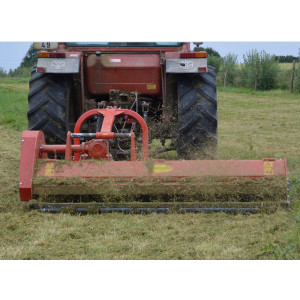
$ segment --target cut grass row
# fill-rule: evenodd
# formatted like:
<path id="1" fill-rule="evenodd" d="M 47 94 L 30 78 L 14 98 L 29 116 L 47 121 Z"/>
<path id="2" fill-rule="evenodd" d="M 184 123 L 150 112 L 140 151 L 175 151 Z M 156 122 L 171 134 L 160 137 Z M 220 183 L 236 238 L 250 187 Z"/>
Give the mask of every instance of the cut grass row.
<path id="1" fill-rule="evenodd" d="M 14 82 L 0 83 L 0 109 L 4 112 L 0 116 L 0 133 L 1 137 L 0 150 L 0 259 L 7 259 L 299 259 L 299 234 L 300 214 L 299 204 L 300 182 L 300 149 L 299 94 L 291 95 L 285 91 L 251 92 L 243 89 L 219 90 L 219 159 L 248 159 L 268 157 L 288 158 L 288 176 L 293 180 L 291 195 L 293 203 L 293 210 L 278 210 L 275 214 L 249 215 L 206 214 L 162 215 L 153 214 L 144 216 L 112 214 L 104 215 L 73 216 L 68 214 L 50 215 L 24 211 L 19 201 L 18 188 L 18 177 L 21 130 L 26 129 L 27 89 Z"/>

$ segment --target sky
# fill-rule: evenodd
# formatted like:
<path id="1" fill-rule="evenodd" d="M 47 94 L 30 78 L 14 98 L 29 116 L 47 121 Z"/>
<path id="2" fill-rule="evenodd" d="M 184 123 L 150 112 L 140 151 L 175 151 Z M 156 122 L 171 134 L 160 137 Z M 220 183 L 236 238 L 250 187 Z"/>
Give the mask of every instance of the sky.
<path id="1" fill-rule="evenodd" d="M 281 55 L 285 56 L 286 55 L 299 56 L 300 42 L 204 42 L 202 47 L 210 47 L 219 52 L 222 57 L 229 53 L 233 53 L 238 55 L 238 59 L 239 63 L 243 63 L 243 54 L 245 54 L 249 51 L 253 49 L 260 51 L 264 50 L 270 54 Z M 32 42 L 0 42 L 0 66 L 8 72 L 10 69 L 14 69 L 18 67 L 30 46 Z"/>
<path id="2" fill-rule="evenodd" d="M 0 67 L 1 67 L 8 72 L 10 69 L 14 69 L 18 67 L 29 48 L 31 44 L 31 42 L 0 42 Z"/>

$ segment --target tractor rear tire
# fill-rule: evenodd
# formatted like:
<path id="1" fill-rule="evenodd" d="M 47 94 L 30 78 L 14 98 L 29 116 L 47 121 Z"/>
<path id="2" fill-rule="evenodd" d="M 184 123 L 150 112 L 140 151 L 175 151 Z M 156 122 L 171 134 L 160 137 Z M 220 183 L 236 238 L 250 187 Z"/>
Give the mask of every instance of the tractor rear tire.
<path id="1" fill-rule="evenodd" d="M 42 130 L 45 136 L 46 142 L 48 144 L 65 144 L 67 132 L 70 130 L 69 117 L 69 106 L 71 86 L 71 82 L 67 76 L 62 75 L 38 73 L 34 70 L 31 75 L 31 78 L 29 82 L 28 107 L 27 117 L 28 119 L 28 130 Z"/>
<path id="2" fill-rule="evenodd" d="M 190 74 L 181 74 L 178 80 L 178 129 L 179 135 L 177 143 L 177 151 L 179 158 L 188 160 L 193 159 L 217 159 L 217 127 L 218 123 L 217 118 L 217 102 L 216 79 L 216 75 L 213 67 L 208 67 L 208 73 Z"/>

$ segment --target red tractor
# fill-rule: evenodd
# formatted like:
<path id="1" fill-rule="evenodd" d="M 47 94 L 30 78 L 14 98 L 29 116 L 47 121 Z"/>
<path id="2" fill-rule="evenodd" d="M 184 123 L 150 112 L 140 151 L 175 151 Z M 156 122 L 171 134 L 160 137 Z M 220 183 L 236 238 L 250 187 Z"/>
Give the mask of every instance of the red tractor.
<path id="1" fill-rule="evenodd" d="M 70 205 L 77 213 L 87 213 L 92 205 L 98 213 L 110 212 L 130 212 L 134 213 L 163 212 L 200 212 L 204 211 L 255 212 L 280 204 L 289 205 L 286 160 L 267 158 L 260 160 L 210 160 L 217 156 L 217 119 L 216 76 L 212 68 L 207 66 L 207 53 L 203 51 L 190 51 L 190 43 L 39 43 L 36 47 L 45 49 L 38 52 L 38 62 L 30 80 L 28 120 L 30 130 L 22 132 L 19 187 L 21 202 L 39 201 L 28 206 L 46 212 L 58 212 Z M 155 153 L 149 157 L 148 141 L 159 139 L 164 147 L 156 152 L 176 150 L 179 158 L 186 160 L 167 160 L 155 158 Z M 165 139 L 171 140 L 170 145 L 165 145 Z M 56 203 L 43 202 L 53 199 Z M 198 158 L 208 158 L 209 160 L 198 160 Z M 194 50 L 200 50 L 198 45 Z"/>
<path id="2" fill-rule="evenodd" d="M 217 113 L 216 76 L 213 68 L 207 65 L 207 52 L 199 50 L 200 43 L 196 43 L 195 51 L 190 51 L 190 43 L 170 42 L 115 42 L 111 43 L 103 42 L 84 43 L 80 42 L 52 43 L 34 43 L 34 47 L 42 50 L 38 52 L 38 62 L 30 80 L 30 91 L 28 97 L 28 124 L 29 130 L 40 130 L 44 132 L 47 144 L 65 144 L 67 132 L 72 131 L 77 120 L 84 112 L 96 108 L 116 107 L 129 109 L 138 112 L 145 120 L 149 129 L 149 139 L 159 139 L 164 147 L 161 151 L 177 150 L 178 158 L 191 159 L 202 157 L 210 159 L 216 158 L 217 148 Z M 127 159 L 130 151 L 130 145 L 122 139 L 117 142 L 110 141 L 110 151 L 114 157 Z M 114 133 L 129 133 L 133 131 L 138 135 L 139 130 L 134 123 L 123 118 L 114 124 Z M 83 132 L 92 132 L 100 130 L 104 118 L 98 117 L 93 117 L 81 127 Z M 165 147 L 165 139 L 171 139 L 171 145 Z"/>

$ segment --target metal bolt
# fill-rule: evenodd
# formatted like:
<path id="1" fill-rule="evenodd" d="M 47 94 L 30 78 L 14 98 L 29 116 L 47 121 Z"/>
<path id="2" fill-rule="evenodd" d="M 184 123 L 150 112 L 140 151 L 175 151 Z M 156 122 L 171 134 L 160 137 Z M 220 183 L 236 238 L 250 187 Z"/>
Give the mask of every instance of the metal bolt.
<path id="1" fill-rule="evenodd" d="M 22 182 L 20 182 L 20 185 L 22 185 Z"/>
<path id="2" fill-rule="evenodd" d="M 22 141 L 23 142 L 24 142 L 23 138 Z"/>

